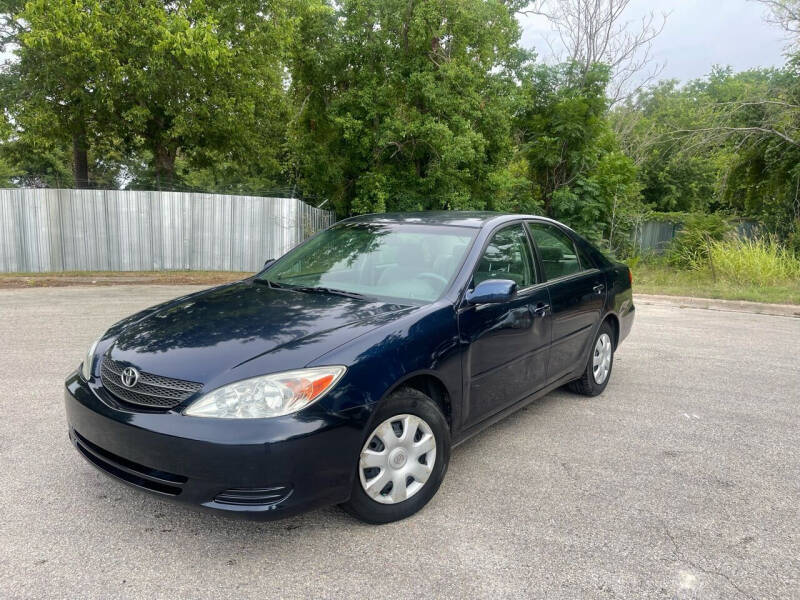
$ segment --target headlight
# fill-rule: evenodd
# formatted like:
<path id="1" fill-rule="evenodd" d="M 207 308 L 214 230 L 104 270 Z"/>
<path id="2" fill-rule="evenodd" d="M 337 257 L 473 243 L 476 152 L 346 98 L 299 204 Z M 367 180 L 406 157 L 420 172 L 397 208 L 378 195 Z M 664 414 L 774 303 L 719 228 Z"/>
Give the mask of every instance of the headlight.
<path id="1" fill-rule="evenodd" d="M 224 386 L 203 396 L 191 404 L 183 413 L 189 416 L 223 418 L 260 418 L 275 417 L 290 414 L 298 411 L 319 399 L 332 388 L 345 372 L 346 368 L 342 366 L 328 366 L 303 369 L 268 375 L 245 380 Z"/>
<path id="2" fill-rule="evenodd" d="M 83 377 L 86 381 L 90 381 L 92 374 L 92 370 L 95 352 L 97 345 L 100 340 L 98 339 L 90 346 L 83 361 L 81 368 L 81 373 Z"/>

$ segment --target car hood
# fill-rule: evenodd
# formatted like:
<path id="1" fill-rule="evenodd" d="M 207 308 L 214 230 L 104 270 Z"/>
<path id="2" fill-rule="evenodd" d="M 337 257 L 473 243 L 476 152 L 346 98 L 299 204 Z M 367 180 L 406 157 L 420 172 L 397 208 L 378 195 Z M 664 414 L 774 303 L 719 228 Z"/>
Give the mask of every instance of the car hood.
<path id="1" fill-rule="evenodd" d="M 129 362 L 145 372 L 203 383 L 231 381 L 261 374 L 302 367 L 340 345 L 406 313 L 414 308 L 390 303 L 366 301 L 322 293 L 312 293 L 273 288 L 248 280 L 231 285 L 213 289 L 168 303 L 122 328 L 108 352 L 113 360 Z"/>

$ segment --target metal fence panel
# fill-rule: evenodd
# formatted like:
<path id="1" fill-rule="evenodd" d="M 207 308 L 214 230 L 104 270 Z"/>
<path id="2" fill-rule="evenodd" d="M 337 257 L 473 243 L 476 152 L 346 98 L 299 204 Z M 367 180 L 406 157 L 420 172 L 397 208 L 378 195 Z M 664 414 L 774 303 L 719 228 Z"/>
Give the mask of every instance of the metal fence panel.
<path id="1" fill-rule="evenodd" d="M 668 222 L 654 221 L 646 221 L 635 231 L 635 244 L 641 251 L 661 253 L 666 249 L 680 229 L 680 225 Z"/>
<path id="2" fill-rule="evenodd" d="M 10 270 L 20 263 L 21 259 L 19 252 L 20 244 L 17 234 L 19 230 L 18 223 L 18 212 L 15 205 L 15 199 L 4 190 L 0 190 L 0 270 L 6 272 Z"/>
<path id="3" fill-rule="evenodd" d="M 660 221 L 645 221 L 635 228 L 633 235 L 633 240 L 637 248 L 644 253 L 653 253 L 660 254 L 664 252 L 681 230 L 682 224 Z M 730 223 L 736 235 L 743 239 L 751 239 L 761 236 L 764 232 L 762 225 L 756 221 L 748 219 L 740 219 Z"/>
<path id="4" fill-rule="evenodd" d="M 103 270 L 119 271 L 181 269 L 241 271 L 258 271 L 267 258 L 276 258 L 310 236 L 335 222 L 333 212 L 313 208 L 298 199 L 170 192 L 52 189 L 0 189 L 0 272 L 31 272 Z"/>

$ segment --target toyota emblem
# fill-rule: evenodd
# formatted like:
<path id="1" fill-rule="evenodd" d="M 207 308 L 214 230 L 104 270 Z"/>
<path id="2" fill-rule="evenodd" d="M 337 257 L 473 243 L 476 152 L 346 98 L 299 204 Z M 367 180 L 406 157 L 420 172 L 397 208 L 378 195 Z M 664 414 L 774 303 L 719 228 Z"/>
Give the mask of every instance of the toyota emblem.
<path id="1" fill-rule="evenodd" d="M 126 367 L 122 372 L 121 377 L 121 381 L 124 386 L 131 388 L 135 386 L 139 379 L 139 374 L 138 370 L 132 367 Z"/>

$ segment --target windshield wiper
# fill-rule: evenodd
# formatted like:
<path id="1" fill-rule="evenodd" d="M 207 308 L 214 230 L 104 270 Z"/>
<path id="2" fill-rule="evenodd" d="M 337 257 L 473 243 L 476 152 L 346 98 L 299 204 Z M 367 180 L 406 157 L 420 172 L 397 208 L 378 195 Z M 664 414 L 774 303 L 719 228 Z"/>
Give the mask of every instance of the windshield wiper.
<path id="1" fill-rule="evenodd" d="M 294 286 L 291 286 L 276 282 L 265 279 L 257 278 L 253 281 L 258 284 L 265 285 L 272 288 L 283 289 L 294 289 Z"/>
<path id="2" fill-rule="evenodd" d="M 352 298 L 362 300 L 366 299 L 366 296 L 355 292 L 326 287 L 302 286 L 292 286 L 290 289 L 303 292 L 312 293 L 322 293 Z"/>
<path id="3" fill-rule="evenodd" d="M 325 287 L 305 286 L 286 284 L 260 278 L 253 280 L 257 283 L 278 289 L 284 289 L 309 293 L 322 293 L 352 298 L 362 300 L 366 299 L 366 296 L 355 292 L 351 292 L 334 288 Z"/>

